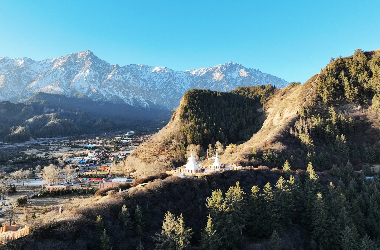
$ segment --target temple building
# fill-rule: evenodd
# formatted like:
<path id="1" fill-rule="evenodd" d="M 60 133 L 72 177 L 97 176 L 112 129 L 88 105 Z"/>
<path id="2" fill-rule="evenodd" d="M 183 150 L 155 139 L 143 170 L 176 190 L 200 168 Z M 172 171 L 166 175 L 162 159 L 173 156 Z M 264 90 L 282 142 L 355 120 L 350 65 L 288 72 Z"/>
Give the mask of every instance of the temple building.
<path id="1" fill-rule="evenodd" d="M 197 162 L 195 157 L 193 156 L 193 152 L 191 152 L 191 156 L 188 159 L 188 161 L 186 165 L 185 166 L 184 173 L 199 173 L 201 172 L 201 168 L 199 167 L 199 163 Z"/>

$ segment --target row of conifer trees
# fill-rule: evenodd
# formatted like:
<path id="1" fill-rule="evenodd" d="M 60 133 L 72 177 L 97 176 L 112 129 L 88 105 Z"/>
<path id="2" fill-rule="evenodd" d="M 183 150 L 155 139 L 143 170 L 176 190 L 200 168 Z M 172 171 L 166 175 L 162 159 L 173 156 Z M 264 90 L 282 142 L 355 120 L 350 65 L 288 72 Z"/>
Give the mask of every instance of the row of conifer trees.
<path id="1" fill-rule="evenodd" d="M 207 222 L 202 232 L 200 240 L 194 241 L 193 237 L 194 231 L 186 226 L 185 219 L 182 214 L 176 215 L 169 211 L 165 214 L 161 231 L 151 238 L 155 243 L 155 249 L 241 249 L 250 242 L 261 244 L 262 249 L 318 249 L 378 249 L 379 245 L 380 225 L 380 200 L 378 193 L 380 186 L 380 180 L 376 177 L 368 179 L 363 175 L 354 171 L 349 162 L 344 166 L 333 171 L 333 182 L 327 183 L 322 183 L 319 176 L 314 170 L 312 164 L 308 165 L 305 177 L 291 171 L 287 161 L 283 167 L 283 173 L 274 185 L 267 183 L 263 188 L 253 185 L 250 192 L 244 192 L 238 181 L 225 192 L 217 189 L 205 200 L 208 211 Z M 140 243 L 137 249 L 144 249 L 141 239 L 144 235 L 144 220 L 139 207 L 135 210 L 134 216 L 130 215 L 128 210 L 124 205 L 119 215 L 126 230 L 135 230 L 135 235 L 140 238 Z M 110 249 L 111 245 L 105 230 L 102 235 L 102 249 Z"/>

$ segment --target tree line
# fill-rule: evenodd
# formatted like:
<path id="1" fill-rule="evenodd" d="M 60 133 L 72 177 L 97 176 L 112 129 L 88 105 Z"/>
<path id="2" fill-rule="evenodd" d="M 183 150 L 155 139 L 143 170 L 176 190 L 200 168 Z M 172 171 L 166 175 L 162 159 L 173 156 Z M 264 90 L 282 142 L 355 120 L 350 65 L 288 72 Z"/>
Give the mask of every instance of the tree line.
<path id="1" fill-rule="evenodd" d="M 260 242 L 260 239 L 268 239 L 261 249 L 293 249 L 301 246 L 295 246 L 298 237 L 292 238 L 290 242 L 285 239 L 284 235 L 296 228 L 301 228 L 300 232 L 307 240 L 303 242 L 302 248 L 319 249 L 376 249 L 380 247 L 379 242 L 380 228 L 379 224 L 380 214 L 378 207 L 380 203 L 377 194 L 380 182 L 378 177 L 368 180 L 362 175 L 355 173 L 350 163 L 333 173 L 340 180 L 336 186 L 331 182 L 324 187 L 310 162 L 306 172 L 306 178 L 302 181 L 299 175 L 293 175 L 287 161 L 283 167 L 284 173 L 274 185 L 267 183 L 263 188 L 253 185 L 250 193 L 245 193 L 238 182 L 224 193 L 219 189 L 213 191 L 211 196 L 206 199 L 206 206 L 208 210 L 207 224 L 203 230 L 199 243 L 191 246 L 192 229 L 185 226 L 182 214 L 178 218 L 168 211 L 163 222 L 162 229 L 154 238 L 156 244 L 154 249 L 242 249 L 247 239 Z"/>

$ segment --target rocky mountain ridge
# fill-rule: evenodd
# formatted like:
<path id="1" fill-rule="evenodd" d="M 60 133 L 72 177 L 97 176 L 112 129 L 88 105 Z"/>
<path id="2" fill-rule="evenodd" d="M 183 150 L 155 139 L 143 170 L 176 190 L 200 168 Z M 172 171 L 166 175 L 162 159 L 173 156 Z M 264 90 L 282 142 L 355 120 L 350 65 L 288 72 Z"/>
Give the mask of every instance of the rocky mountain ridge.
<path id="1" fill-rule="evenodd" d="M 112 65 L 94 55 L 90 50 L 85 52 L 74 53 L 61 57 L 39 61 L 35 61 L 29 58 L 12 59 L 7 57 L 0 57 L 0 101 L 7 101 L 20 102 L 39 92 L 64 95 L 68 97 L 84 97 L 96 101 L 105 101 L 115 103 L 124 103 L 134 106 L 149 108 L 154 107 L 161 107 L 167 109 L 172 109 L 178 106 L 181 98 L 187 90 L 197 88 L 219 91 L 228 91 L 234 89 L 238 86 L 253 86 L 263 84 L 270 84 L 279 88 L 289 85 L 286 81 L 258 70 L 246 68 L 236 63 L 229 63 L 218 65 L 214 67 L 183 71 L 175 71 L 165 67 L 155 67 L 138 64 L 133 64 L 124 66 Z"/>

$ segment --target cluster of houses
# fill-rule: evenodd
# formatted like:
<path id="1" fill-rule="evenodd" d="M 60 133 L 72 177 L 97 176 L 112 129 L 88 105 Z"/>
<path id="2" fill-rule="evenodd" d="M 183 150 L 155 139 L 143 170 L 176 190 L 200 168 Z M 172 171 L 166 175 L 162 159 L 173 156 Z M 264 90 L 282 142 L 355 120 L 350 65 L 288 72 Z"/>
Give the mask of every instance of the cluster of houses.
<path id="1" fill-rule="evenodd" d="M 79 165 L 86 165 L 87 163 L 87 166 L 101 163 L 101 162 L 113 160 L 113 155 L 112 155 L 105 151 L 92 151 L 88 153 L 87 156 L 75 157 L 63 159 L 66 164 Z"/>
<path id="2" fill-rule="evenodd" d="M 100 164 L 109 165 L 113 162 L 115 161 L 119 161 L 123 159 L 129 155 L 129 152 L 121 152 L 113 154 L 105 151 L 91 151 L 85 156 L 79 157 L 65 158 L 64 161 L 65 164 L 70 164 L 71 166 L 78 167 L 79 171 L 84 170 L 88 170 L 88 168 L 93 166 L 97 166 Z"/>

